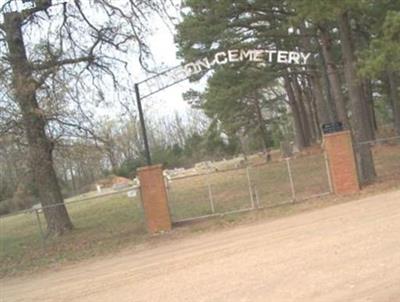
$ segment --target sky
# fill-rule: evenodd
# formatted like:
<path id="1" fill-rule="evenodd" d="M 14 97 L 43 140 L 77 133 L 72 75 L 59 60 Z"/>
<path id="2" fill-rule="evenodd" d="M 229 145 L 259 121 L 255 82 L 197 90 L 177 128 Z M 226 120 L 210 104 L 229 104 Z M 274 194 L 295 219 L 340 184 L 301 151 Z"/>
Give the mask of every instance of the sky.
<path id="1" fill-rule="evenodd" d="M 185 63 L 177 58 L 176 54 L 178 50 L 174 40 L 175 30 L 173 24 L 166 24 L 159 16 L 154 16 L 151 22 L 151 27 L 152 35 L 146 38 L 146 42 L 150 49 L 152 56 L 150 68 L 165 70 L 169 68 L 177 66 Z M 159 92 L 158 93 L 143 100 L 143 105 L 144 109 L 148 115 L 161 117 L 166 116 L 173 116 L 176 112 L 183 117 L 189 112 L 191 108 L 183 99 L 182 94 L 190 89 L 201 90 L 205 89 L 205 78 L 199 82 L 195 83 L 191 83 L 187 80 Z M 139 82 L 153 75 L 147 73 L 140 67 L 137 58 L 132 58 L 130 66 L 130 71 L 135 82 Z M 180 11 L 175 10 L 169 12 L 178 22 L 180 19 Z M 178 8 L 182 0 L 172 0 Z"/>
<path id="2" fill-rule="evenodd" d="M 173 67 L 184 63 L 176 58 L 177 47 L 174 42 L 174 29 L 171 24 L 167 25 L 160 17 L 155 16 L 150 21 L 152 34 L 146 40 L 152 54 L 152 58 L 149 62 L 150 68 L 154 69 Z M 148 98 L 143 101 L 143 106 L 146 112 L 149 116 L 169 116 L 174 115 L 177 111 L 180 115 L 184 115 L 189 111 L 190 107 L 182 98 L 182 93 L 191 88 L 196 89 L 204 89 L 204 83 L 190 83 L 186 81 L 181 83 L 160 92 Z M 140 65 L 137 57 L 132 56 L 129 60 L 128 70 L 131 75 L 131 82 L 132 86 L 136 82 L 146 79 L 150 75 L 143 70 Z M 97 110 L 99 115 L 105 115 L 111 118 L 119 112 L 115 109 L 106 108 Z M 23 8 L 22 0 L 14 0 L 12 3 L 12 10 L 19 10 Z M 179 11 L 175 10 L 170 12 L 172 16 L 178 19 L 180 18 Z M 64 2 L 69 0 L 53 0 L 53 3 Z M 181 0 L 173 0 L 178 7 Z M 0 0 L 0 7 L 7 1 L 5 0 Z M 132 102 L 135 102 L 135 96 L 132 94 Z"/>
<path id="3" fill-rule="evenodd" d="M 176 58 L 177 47 L 174 43 L 174 37 L 173 33 L 161 20 L 155 19 L 154 28 L 154 35 L 152 35 L 148 41 L 149 46 L 152 52 L 156 66 L 161 65 L 172 67 L 177 66 L 183 62 Z M 160 92 L 146 100 L 149 105 L 149 110 L 150 110 L 158 115 L 172 114 L 176 111 L 179 113 L 183 114 L 187 111 L 189 107 L 187 103 L 183 101 L 182 93 L 189 89 L 197 86 L 196 84 L 192 84 L 187 81 L 176 85 Z M 146 78 L 146 74 L 139 74 L 139 80 L 142 80 Z"/>

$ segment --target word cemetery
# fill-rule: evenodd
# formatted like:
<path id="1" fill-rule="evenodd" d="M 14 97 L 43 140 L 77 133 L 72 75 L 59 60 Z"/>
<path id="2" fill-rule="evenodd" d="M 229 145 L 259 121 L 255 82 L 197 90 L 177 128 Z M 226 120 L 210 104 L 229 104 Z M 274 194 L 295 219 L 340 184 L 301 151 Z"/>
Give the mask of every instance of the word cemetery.
<path id="1" fill-rule="evenodd" d="M 262 49 L 245 50 L 233 49 L 231 50 L 223 51 L 216 53 L 212 59 L 204 58 L 195 62 L 188 63 L 183 66 L 184 70 L 188 76 L 194 75 L 206 70 L 210 69 L 216 65 L 223 65 L 228 63 L 232 63 L 248 61 L 262 64 L 269 63 L 306 65 L 312 53 L 305 53 L 297 51 L 274 50 Z"/>

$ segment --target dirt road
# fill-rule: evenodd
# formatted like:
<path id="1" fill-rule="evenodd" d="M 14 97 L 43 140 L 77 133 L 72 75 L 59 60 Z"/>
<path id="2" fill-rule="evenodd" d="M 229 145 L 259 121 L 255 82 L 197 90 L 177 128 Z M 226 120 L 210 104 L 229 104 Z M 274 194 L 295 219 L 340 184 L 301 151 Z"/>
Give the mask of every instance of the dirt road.
<path id="1" fill-rule="evenodd" d="M 400 301 L 400 191 L 398 191 L 270 222 L 260 223 L 225 231 L 208 233 L 181 240 L 173 240 L 158 247 L 141 250 L 65 268 L 57 272 L 49 272 L 34 276 L 2 281 L 1 288 L 2 301 L 57 301 L 80 302 L 169 301 L 298 301 L 305 302 L 318 301 L 359 302 L 363 301 L 390 302 Z"/>

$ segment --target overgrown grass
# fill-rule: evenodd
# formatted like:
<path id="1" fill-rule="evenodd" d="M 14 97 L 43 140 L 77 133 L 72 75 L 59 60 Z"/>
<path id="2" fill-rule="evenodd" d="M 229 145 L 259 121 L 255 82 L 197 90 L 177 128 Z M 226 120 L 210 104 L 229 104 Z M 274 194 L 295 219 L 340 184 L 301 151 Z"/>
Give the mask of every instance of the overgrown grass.
<path id="1" fill-rule="evenodd" d="M 375 167 L 378 177 L 383 180 L 390 178 L 400 177 L 400 140 L 398 145 L 378 145 L 373 147 L 373 155 Z"/>
<path id="2" fill-rule="evenodd" d="M 67 205 L 68 211 L 75 227 L 73 231 L 64 236 L 43 241 L 40 235 L 36 215 L 31 213 L 21 214 L 0 219 L 0 276 L 4 276 L 61 264 L 111 252 L 126 246 L 148 240 L 144 223 L 143 212 L 138 198 L 128 198 L 125 192 L 121 194 L 79 202 L 74 202 Z M 283 204 L 287 204 L 279 210 L 267 210 L 268 213 L 274 211 L 280 215 L 284 212 L 290 212 L 298 206 L 291 206 L 292 194 L 287 165 L 287 161 L 278 161 L 267 164 L 259 165 L 245 169 L 233 170 L 174 180 L 169 186 L 169 199 L 172 216 L 175 221 L 187 218 L 211 214 L 210 191 L 211 191 L 215 212 L 224 212 L 252 207 L 248 180 L 250 176 L 250 185 L 257 194 L 260 206 L 268 207 Z M 329 188 L 323 155 L 318 154 L 298 158 L 290 161 L 296 200 L 329 191 Z M 380 181 L 392 181 L 396 178 L 400 180 L 400 146 L 378 146 L 373 149 L 376 168 Z M 215 225 L 237 221 L 248 214 L 234 214 L 217 221 Z M 44 230 L 46 227 L 44 217 L 40 213 L 40 217 Z"/>
<path id="3" fill-rule="evenodd" d="M 315 195 L 329 192 L 329 183 L 323 154 L 318 154 L 298 158 L 290 160 L 289 163 L 285 160 L 245 168 L 226 171 L 174 180 L 169 186 L 169 200 L 173 219 L 178 220 L 204 215 L 213 214 L 211 199 L 216 213 L 228 212 L 252 207 L 250 189 L 253 193 L 253 203 L 266 207 L 301 199 Z M 292 186 L 290 181 L 288 165 L 292 174 L 294 196 L 292 190 Z"/>
<path id="4" fill-rule="evenodd" d="M 110 250 L 115 250 L 127 241 L 136 242 L 142 241 L 146 233 L 141 206 L 138 199 L 128 198 L 126 194 L 101 198 L 80 202 L 72 203 L 67 205 L 68 211 L 75 227 L 73 231 L 61 237 L 44 240 L 41 235 L 35 213 L 26 213 L 0 219 L 1 228 L 0 247 L 1 275 L 11 274 L 15 272 L 67 261 L 76 260 L 90 256 L 101 254 Z M 40 218 L 43 229 L 47 228 L 43 217 L 40 213 Z"/>

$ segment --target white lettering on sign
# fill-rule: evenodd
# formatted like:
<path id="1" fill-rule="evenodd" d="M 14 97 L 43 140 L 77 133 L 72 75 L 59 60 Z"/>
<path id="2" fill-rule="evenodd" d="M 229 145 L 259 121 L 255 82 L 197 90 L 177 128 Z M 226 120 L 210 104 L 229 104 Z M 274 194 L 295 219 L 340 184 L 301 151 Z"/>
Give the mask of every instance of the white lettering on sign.
<path id="1" fill-rule="evenodd" d="M 252 61 L 255 62 L 260 63 L 264 62 L 265 58 L 264 56 L 265 52 L 265 50 L 254 50 L 253 55 Z"/>
<path id="2" fill-rule="evenodd" d="M 305 53 L 297 51 L 276 50 L 260 49 L 241 50 L 237 49 L 233 49 L 231 50 L 217 52 L 212 59 L 206 58 L 194 62 L 188 63 L 183 66 L 184 72 L 189 76 L 201 73 L 202 71 L 210 69 L 216 65 L 223 65 L 225 64 L 246 61 L 254 62 L 260 64 L 271 63 L 275 62 L 281 64 L 287 64 L 306 65 L 312 53 Z"/>
<path id="3" fill-rule="evenodd" d="M 201 68 L 197 69 L 197 65 L 194 63 L 189 63 L 184 66 L 184 68 L 185 70 L 188 75 L 195 74 L 201 72 Z"/>
<path id="4" fill-rule="evenodd" d="M 250 50 L 240 50 L 240 61 L 250 60 L 252 59 L 252 55 L 254 53 Z"/>
<path id="5" fill-rule="evenodd" d="M 228 56 L 229 62 L 239 62 L 240 60 L 239 54 L 239 50 L 228 50 Z"/>
<path id="6" fill-rule="evenodd" d="M 288 61 L 289 64 L 300 64 L 300 54 L 297 52 L 289 52 L 289 56 Z"/>
<path id="7" fill-rule="evenodd" d="M 277 56 L 277 62 L 280 63 L 288 63 L 288 58 L 287 60 L 288 52 L 286 51 L 278 51 Z"/>
<path id="8" fill-rule="evenodd" d="M 275 50 L 271 50 L 267 51 L 268 53 L 268 61 L 270 64 L 273 60 L 273 55 L 276 54 L 277 51 Z"/>
<path id="9" fill-rule="evenodd" d="M 300 52 L 300 54 L 302 58 L 302 59 L 304 62 L 305 65 L 306 63 L 307 62 L 309 57 L 310 57 L 311 53 L 303 54 L 305 53 Z"/>
<path id="10" fill-rule="evenodd" d="M 219 65 L 222 65 L 227 63 L 228 61 L 227 56 L 225 52 L 220 52 L 215 55 L 215 60 L 213 61 Z"/>

